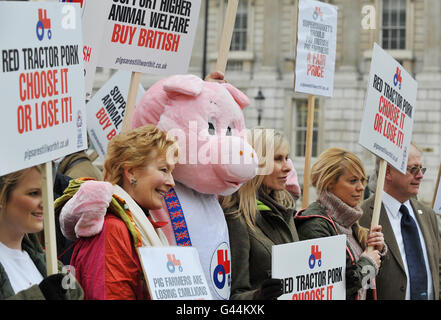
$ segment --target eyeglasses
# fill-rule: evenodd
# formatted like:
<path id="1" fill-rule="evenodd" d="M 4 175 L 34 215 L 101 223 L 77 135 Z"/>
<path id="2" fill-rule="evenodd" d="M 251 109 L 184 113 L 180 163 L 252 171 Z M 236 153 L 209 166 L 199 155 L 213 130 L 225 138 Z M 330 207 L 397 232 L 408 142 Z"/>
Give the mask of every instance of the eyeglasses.
<path id="1" fill-rule="evenodd" d="M 407 167 L 407 170 L 414 176 L 415 176 L 421 171 L 423 175 L 424 175 L 427 169 L 428 168 L 424 168 L 420 166 L 415 166 L 411 167 Z"/>

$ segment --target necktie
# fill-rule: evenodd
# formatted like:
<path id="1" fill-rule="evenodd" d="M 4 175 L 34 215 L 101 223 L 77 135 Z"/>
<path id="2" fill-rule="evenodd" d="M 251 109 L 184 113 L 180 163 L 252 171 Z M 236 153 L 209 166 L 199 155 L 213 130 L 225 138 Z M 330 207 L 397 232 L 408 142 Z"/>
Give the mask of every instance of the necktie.
<path id="1" fill-rule="evenodd" d="M 406 206 L 402 205 L 399 210 L 402 214 L 401 223 L 401 229 L 404 245 L 410 281 L 410 292 L 411 300 L 427 300 L 427 274 L 419 235 L 416 223 L 410 215 Z"/>

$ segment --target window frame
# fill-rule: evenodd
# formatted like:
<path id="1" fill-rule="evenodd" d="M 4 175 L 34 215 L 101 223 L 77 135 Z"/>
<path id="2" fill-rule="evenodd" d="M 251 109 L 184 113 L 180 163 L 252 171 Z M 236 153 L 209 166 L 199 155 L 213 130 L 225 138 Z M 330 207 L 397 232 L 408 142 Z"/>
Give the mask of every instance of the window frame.
<path id="1" fill-rule="evenodd" d="M 242 70 L 232 69 L 234 70 L 229 70 L 227 65 L 227 70 L 233 72 L 252 72 L 252 63 L 255 57 L 254 54 L 253 40 L 254 30 L 255 8 L 255 0 L 238 0 L 241 1 L 245 1 L 248 3 L 247 30 L 247 40 L 246 50 L 241 50 L 235 51 L 229 49 L 228 62 L 234 62 L 232 63 L 242 62 Z M 218 16 L 223 17 L 222 19 L 218 19 L 217 28 L 217 39 L 216 43 L 219 45 L 222 33 L 224 21 L 225 16 L 227 8 L 228 0 L 218 0 Z M 209 56 L 209 60 L 213 63 L 215 63 L 218 57 L 218 51 L 219 47 L 218 46 L 216 52 L 212 52 Z"/>
<path id="2" fill-rule="evenodd" d="M 386 50 L 387 53 L 391 55 L 394 59 L 398 60 L 409 73 L 412 73 L 414 56 L 414 42 L 415 20 L 415 0 L 406 0 L 406 32 L 405 49 Z M 376 11 L 376 28 L 370 34 L 370 43 L 372 48 L 374 42 L 382 45 L 382 27 L 383 5 L 383 0 L 372 0 Z M 373 52 L 372 49 L 364 50 L 363 56 L 365 60 L 371 60 Z"/>

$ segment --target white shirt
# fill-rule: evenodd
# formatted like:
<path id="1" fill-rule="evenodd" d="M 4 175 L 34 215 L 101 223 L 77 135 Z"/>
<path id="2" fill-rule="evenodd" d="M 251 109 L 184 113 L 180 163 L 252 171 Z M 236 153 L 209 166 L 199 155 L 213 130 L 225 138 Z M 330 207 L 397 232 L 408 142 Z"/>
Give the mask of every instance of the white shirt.
<path id="1" fill-rule="evenodd" d="M 386 210 L 390 223 L 392 227 L 399 250 L 402 258 L 407 280 L 406 292 L 405 299 L 410 301 L 410 285 L 408 269 L 406 257 L 403 240 L 401 232 L 401 219 L 402 215 L 399 210 L 402 204 L 406 206 L 408 210 L 410 215 L 416 223 L 419 235 L 425 263 L 427 274 L 428 299 L 433 301 L 434 297 L 433 293 L 432 276 L 430 266 L 428 258 L 426 246 L 422 232 L 417 220 L 414 212 L 409 200 L 403 203 L 401 203 L 387 193 L 383 191 L 382 200 L 384 206 Z"/>
<path id="2" fill-rule="evenodd" d="M 222 208 L 220 206 L 216 195 L 203 194 L 187 187 L 180 183 L 176 183 L 174 188 L 179 199 L 185 218 L 192 245 L 193 247 L 197 248 L 201 262 L 213 299 L 220 300 L 228 300 L 230 295 L 231 285 L 231 268 L 224 269 L 225 273 L 220 276 L 214 271 L 219 264 L 219 253 L 221 253 L 221 260 L 224 259 L 230 266 L 231 256 L 228 228 Z"/>
<path id="3" fill-rule="evenodd" d="M 11 284 L 13 291 L 17 293 L 30 287 L 35 284 L 39 284 L 43 279 L 43 277 L 26 251 L 12 249 L 0 242 L 0 262 L 4 268 Z"/>

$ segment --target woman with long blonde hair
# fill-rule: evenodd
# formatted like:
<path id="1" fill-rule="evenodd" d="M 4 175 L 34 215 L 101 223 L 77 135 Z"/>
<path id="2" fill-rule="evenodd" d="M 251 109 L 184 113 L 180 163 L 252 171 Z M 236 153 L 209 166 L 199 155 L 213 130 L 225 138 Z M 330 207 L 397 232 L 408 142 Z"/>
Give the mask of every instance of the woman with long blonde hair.
<path id="1" fill-rule="evenodd" d="M 275 299 L 283 293 L 281 279 L 271 279 L 271 247 L 275 245 L 298 241 L 298 237 L 293 218 L 295 204 L 294 200 L 286 188 L 286 183 L 291 167 L 288 163 L 289 149 L 289 143 L 280 133 L 270 129 L 257 128 L 249 131 L 249 140 L 259 157 L 259 171 L 257 176 L 243 185 L 237 192 L 229 196 L 220 198 L 221 205 L 225 213 L 229 231 L 232 267 L 232 286 L 230 299 L 256 299 L 260 300 Z"/>

